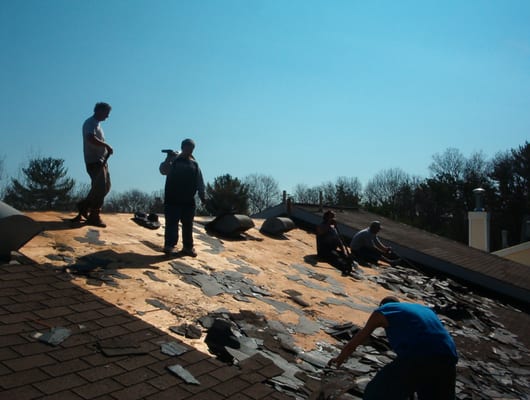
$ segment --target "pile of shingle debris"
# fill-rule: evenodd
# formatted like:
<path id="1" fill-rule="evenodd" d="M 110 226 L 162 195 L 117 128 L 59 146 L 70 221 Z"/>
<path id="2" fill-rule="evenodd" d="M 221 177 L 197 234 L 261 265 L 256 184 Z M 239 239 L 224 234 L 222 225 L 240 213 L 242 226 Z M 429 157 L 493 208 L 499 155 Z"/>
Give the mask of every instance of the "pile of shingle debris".
<path id="1" fill-rule="evenodd" d="M 252 357 L 268 358 L 284 372 L 269 379 L 269 383 L 277 389 L 297 399 L 360 399 L 366 385 L 378 370 L 396 356 L 390 349 L 383 330 L 379 329 L 374 332 L 369 343 L 359 347 L 340 370 L 326 368 L 328 360 L 337 355 L 341 347 L 361 328 L 349 323 L 341 323 L 320 319 L 316 322 L 304 317 L 298 325 L 287 325 L 277 321 L 265 319 L 263 315 L 244 310 L 237 314 L 231 313 L 226 310 L 219 310 L 197 320 L 207 332 L 206 341 L 211 352 L 227 363 L 239 364 Z M 519 312 L 514 308 L 471 292 L 468 288 L 449 279 L 426 275 L 416 269 L 396 266 L 392 267 L 379 267 L 379 274 L 368 278 L 403 297 L 424 302 L 435 310 L 455 339 L 459 352 L 457 380 L 457 399 L 528 399 L 530 370 L 530 352 L 515 336 L 500 324 L 494 310 L 503 307 Z M 182 263 L 173 263 L 174 270 L 191 284 L 199 285 L 209 296 L 222 291 L 252 295 L 281 309 L 296 310 L 302 317 L 304 308 L 290 303 L 272 302 L 265 289 L 256 287 L 251 280 L 238 274 L 213 274 L 207 277 L 204 271 L 193 270 Z M 338 341 L 336 345 L 319 341 L 316 348 L 310 351 L 303 351 L 295 346 L 293 335 L 297 333 L 311 333 L 320 328 Z M 301 273 L 315 278 L 310 268 L 302 265 L 291 265 Z M 345 296 L 342 304 L 358 309 L 364 308 Z M 253 270 L 241 265 L 240 274 L 252 274 Z M 315 288 L 315 283 L 308 279 L 306 283 Z"/>

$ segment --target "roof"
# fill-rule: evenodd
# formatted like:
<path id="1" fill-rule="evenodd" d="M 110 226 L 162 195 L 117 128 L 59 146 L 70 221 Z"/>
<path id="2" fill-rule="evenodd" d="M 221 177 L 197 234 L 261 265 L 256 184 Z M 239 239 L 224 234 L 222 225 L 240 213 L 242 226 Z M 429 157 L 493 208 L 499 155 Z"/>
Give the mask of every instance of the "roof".
<path id="1" fill-rule="evenodd" d="M 463 244 L 360 209 L 344 209 L 335 211 L 341 234 L 350 238 L 359 230 L 368 227 L 371 221 L 378 220 L 383 224 L 378 236 L 390 244 L 395 252 L 413 263 L 435 270 L 445 275 L 460 279 L 468 283 L 494 291 L 530 306 L 530 267 L 477 249 L 472 248 Z M 295 204 L 288 210 L 286 205 L 280 205 L 257 215 L 261 217 L 267 217 L 279 215 L 287 215 L 313 225 L 320 224 L 322 213 L 317 206 Z"/>
<path id="2" fill-rule="evenodd" d="M 521 263 L 530 267 L 530 241 L 524 242 L 514 246 L 509 247 L 496 251 L 492 253 L 500 257 L 512 260 Z"/>
<path id="3" fill-rule="evenodd" d="M 64 220 L 69 215 L 51 212 L 28 214 L 42 225 L 44 231 L 19 250 L 25 255 L 19 262 L 0 266 L 0 314 L 0 397 L 35 398 L 44 394 L 56 398 L 129 398 L 236 399 L 284 398 L 288 395 L 304 399 L 321 389 L 320 380 L 329 378 L 322 367 L 359 325 L 363 324 L 382 297 L 393 294 L 404 300 L 432 304 L 455 339 L 460 355 L 457 398 L 486 397 L 520 398 L 529 389 L 526 378 L 530 372 L 529 338 L 530 320 L 529 315 L 500 301 L 477 294 L 446 278 L 426 276 L 422 272 L 399 266 L 360 267 L 365 279 L 345 278 L 335 269 L 315 258 L 315 235 L 302 229 L 294 229 L 279 237 L 264 236 L 258 229 L 264 220 L 254 219 L 256 226 L 238 237 L 225 238 L 206 231 L 199 217 L 193 231 L 198 258 L 167 259 L 162 253 L 163 231 L 144 228 L 134 223 L 128 214 L 103 215 L 108 227 L 103 229 L 80 225 L 73 226 Z M 353 399 L 360 398 L 366 381 L 393 355 L 384 348 L 384 335 L 378 333 L 346 363 Z M 240 349 L 229 348 L 234 363 L 220 362 L 208 340 L 208 319 L 220 316 L 229 321 L 241 344 Z M 52 327 L 66 327 L 73 333 L 55 347 L 40 341 L 33 334 L 46 332 Z M 176 364 L 185 367 L 201 384 L 193 385 L 169 372 L 167 367 Z M 161 351 L 161 341 L 184 344 L 188 351 L 179 356 L 170 357 Z M 105 355 L 104 351 L 119 351 L 124 342 L 140 348 L 146 354 Z M 182 332 L 193 325 L 202 335 L 200 339 L 188 337 Z"/>

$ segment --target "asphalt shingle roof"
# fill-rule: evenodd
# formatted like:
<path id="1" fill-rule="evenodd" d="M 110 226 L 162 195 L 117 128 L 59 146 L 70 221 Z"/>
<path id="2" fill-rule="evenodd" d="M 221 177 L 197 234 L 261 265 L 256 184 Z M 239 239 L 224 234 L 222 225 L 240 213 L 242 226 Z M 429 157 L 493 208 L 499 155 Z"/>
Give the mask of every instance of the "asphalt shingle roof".
<path id="1" fill-rule="evenodd" d="M 72 400 L 79 399 L 191 399 L 287 399 L 287 396 L 262 383 L 270 377 L 265 364 L 255 368 L 247 367 L 243 369 L 225 364 L 210 356 L 182 343 L 189 351 L 177 357 L 167 356 L 160 351 L 160 344 L 177 340 L 172 337 L 67 280 L 45 266 L 31 263 L 13 263 L 0 265 L 0 398 L 18 400 L 39 398 Z M 102 341 L 116 338 L 142 348 L 145 354 L 106 357 L 98 348 Z M 70 328 L 72 335 L 55 347 L 32 337 L 35 332 L 47 332 L 52 326 Z M 200 385 L 187 384 L 180 378 L 171 374 L 166 367 L 180 363 L 200 381 Z"/>

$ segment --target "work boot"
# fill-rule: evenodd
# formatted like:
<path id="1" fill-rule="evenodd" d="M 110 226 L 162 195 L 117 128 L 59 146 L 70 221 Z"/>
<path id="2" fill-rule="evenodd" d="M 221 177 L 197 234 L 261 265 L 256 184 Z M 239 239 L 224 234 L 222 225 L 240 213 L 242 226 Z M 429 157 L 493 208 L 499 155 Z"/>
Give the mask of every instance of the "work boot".
<path id="1" fill-rule="evenodd" d="M 85 223 L 88 225 L 105 228 L 106 224 L 101 219 L 99 210 L 92 210 L 92 211 L 87 219 Z"/>
<path id="2" fill-rule="evenodd" d="M 193 257 L 197 257 L 197 254 L 194 248 L 183 248 L 181 252 L 183 255 L 187 255 Z"/>
<path id="3" fill-rule="evenodd" d="M 77 203 L 77 208 L 80 216 L 81 216 L 86 219 L 90 218 L 89 217 L 89 212 L 88 207 L 85 200 L 83 200 Z"/>
<path id="4" fill-rule="evenodd" d="M 164 254 L 167 256 L 172 256 L 176 255 L 174 246 L 165 246 L 163 250 Z"/>

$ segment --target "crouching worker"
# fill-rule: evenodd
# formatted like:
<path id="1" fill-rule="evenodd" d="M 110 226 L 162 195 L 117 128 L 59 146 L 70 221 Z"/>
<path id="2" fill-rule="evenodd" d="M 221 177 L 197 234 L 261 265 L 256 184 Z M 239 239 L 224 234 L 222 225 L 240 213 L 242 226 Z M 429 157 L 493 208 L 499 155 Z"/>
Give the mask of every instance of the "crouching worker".
<path id="1" fill-rule="evenodd" d="M 352 271 L 354 264 L 350 257 L 347 256 L 346 249 L 336 228 L 335 214 L 331 211 L 326 211 L 323 215 L 322 223 L 316 227 L 316 231 L 317 253 L 320 258 L 341 270 L 343 275 L 349 275 Z"/>
<path id="2" fill-rule="evenodd" d="M 349 342 L 343 349 L 338 357 L 331 359 L 328 364 L 339 367 L 370 335 L 376 328 L 381 327 L 385 328 L 390 345 L 397 355 L 396 359 L 381 369 L 367 385 L 362 399 L 375 400 L 407 400 L 416 392 L 419 400 L 455 400 L 456 365 L 458 357 L 454 341 L 434 312 L 426 306 L 410 303 L 400 303 L 396 297 L 386 297 L 381 302 L 379 307 L 370 316 L 366 324 Z"/>
<path id="3" fill-rule="evenodd" d="M 160 173 L 166 176 L 164 204 L 165 224 L 164 254 L 172 255 L 178 242 L 178 230 L 179 222 L 182 222 L 182 236 L 183 248 L 180 254 L 195 257 L 198 256 L 193 246 L 193 223 L 196 209 L 195 196 L 198 192 L 200 200 L 205 203 L 205 188 L 201 170 L 192 154 L 195 147 L 194 141 L 186 138 L 181 144 L 181 153 L 168 153 L 166 160 L 160 166 Z"/>
<path id="4" fill-rule="evenodd" d="M 383 244 L 377 235 L 381 229 L 381 225 L 379 221 L 372 221 L 369 227 L 361 230 L 354 235 L 350 244 L 350 248 L 352 253 L 359 262 L 367 262 L 377 264 L 379 260 L 381 260 L 391 265 L 396 265 L 402 260 L 394 254 L 391 248 Z"/>

